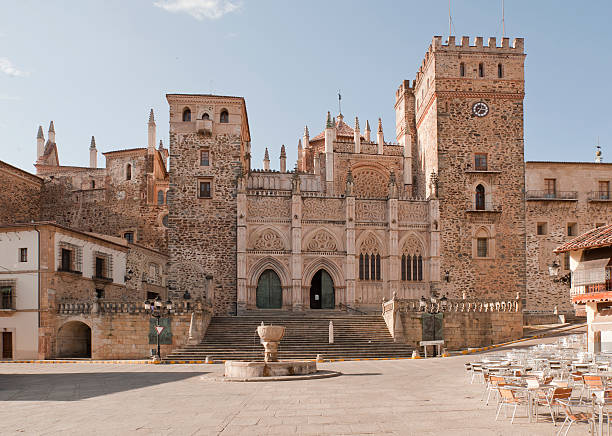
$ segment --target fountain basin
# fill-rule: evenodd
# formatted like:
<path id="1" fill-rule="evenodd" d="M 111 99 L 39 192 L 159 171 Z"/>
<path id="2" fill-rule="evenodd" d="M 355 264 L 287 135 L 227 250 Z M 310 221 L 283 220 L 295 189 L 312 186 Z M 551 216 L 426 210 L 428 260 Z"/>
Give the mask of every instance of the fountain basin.
<path id="1" fill-rule="evenodd" d="M 296 376 L 313 374 L 317 372 L 316 361 L 285 361 L 271 362 L 249 361 L 225 361 L 225 377 L 236 379 L 248 379 L 266 377 L 275 377 Z"/>
<path id="2" fill-rule="evenodd" d="M 257 327 L 257 332 L 262 342 L 279 342 L 284 335 L 285 331 L 285 326 L 266 325 L 268 326 L 262 325 Z"/>

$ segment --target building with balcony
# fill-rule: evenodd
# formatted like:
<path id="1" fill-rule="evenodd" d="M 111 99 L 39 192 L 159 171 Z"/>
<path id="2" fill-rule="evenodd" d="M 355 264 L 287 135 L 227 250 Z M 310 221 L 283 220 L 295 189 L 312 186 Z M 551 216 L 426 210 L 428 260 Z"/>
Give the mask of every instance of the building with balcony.
<path id="1" fill-rule="evenodd" d="M 565 243 L 555 249 L 555 253 L 569 255 L 571 275 L 571 303 L 577 306 L 577 311 L 586 313 L 588 325 L 588 346 L 590 352 L 612 351 L 612 224 L 593 229 L 572 240 Z"/>

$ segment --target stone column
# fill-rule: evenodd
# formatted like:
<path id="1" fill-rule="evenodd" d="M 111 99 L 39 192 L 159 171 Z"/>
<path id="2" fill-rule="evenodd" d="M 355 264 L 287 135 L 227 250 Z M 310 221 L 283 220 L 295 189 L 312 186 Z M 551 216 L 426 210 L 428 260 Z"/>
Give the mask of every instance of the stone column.
<path id="1" fill-rule="evenodd" d="M 355 307 L 355 288 L 356 284 L 355 269 L 356 256 L 355 241 L 355 198 L 351 192 L 347 190 L 347 195 L 345 200 L 346 214 L 346 258 L 345 277 L 346 279 L 345 304 Z"/>
<path id="2" fill-rule="evenodd" d="M 292 244 L 291 265 L 292 293 L 292 303 L 294 311 L 300 311 L 304 309 L 303 305 L 302 290 L 302 256 L 301 252 L 302 232 L 301 219 L 302 221 L 302 202 L 299 184 L 300 184 L 299 176 L 295 175 L 293 183 L 293 187 L 291 211 L 291 246 Z"/>
<path id="3" fill-rule="evenodd" d="M 388 266 L 387 270 L 389 275 L 387 280 L 388 286 L 387 294 L 384 297 L 389 298 L 399 291 L 400 271 L 399 267 L 400 265 L 399 257 L 398 236 L 398 198 L 389 198 L 387 201 L 387 208 L 388 224 L 389 228 L 388 237 L 389 254 L 388 259 Z"/>
<path id="4" fill-rule="evenodd" d="M 248 293 L 247 292 L 247 255 L 246 251 L 247 247 L 247 199 L 245 187 L 247 182 L 244 178 L 240 178 L 238 182 L 237 205 L 237 310 L 239 314 L 247 310 Z"/>
<path id="5" fill-rule="evenodd" d="M 592 324 L 598 312 L 597 307 L 597 302 L 587 302 L 585 307 L 586 311 L 588 327 L 587 338 L 588 353 L 597 353 L 601 351 L 601 332 L 597 331 L 594 331 Z"/>
<path id="6" fill-rule="evenodd" d="M 436 288 L 440 288 L 440 280 L 441 276 L 440 267 L 440 226 L 439 203 L 439 199 L 432 199 L 428 201 L 429 212 L 430 237 L 429 258 L 429 264 L 428 277 L 424 278 L 434 283 Z M 456 298 L 459 296 L 453 296 Z"/>

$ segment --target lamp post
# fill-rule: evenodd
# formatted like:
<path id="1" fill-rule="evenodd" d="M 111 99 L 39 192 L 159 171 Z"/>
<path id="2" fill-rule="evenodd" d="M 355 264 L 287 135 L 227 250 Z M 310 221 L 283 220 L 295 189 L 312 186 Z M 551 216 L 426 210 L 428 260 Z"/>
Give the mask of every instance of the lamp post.
<path id="1" fill-rule="evenodd" d="M 571 273 L 559 277 L 560 266 L 559 262 L 555 259 L 548 267 L 549 275 L 553 278 L 553 282 L 558 283 L 563 283 L 571 286 Z"/>
<path id="2" fill-rule="evenodd" d="M 171 300 L 169 300 L 164 304 L 161 299 L 159 295 L 153 301 L 145 300 L 144 305 L 145 311 L 147 311 L 152 317 L 156 318 L 156 326 L 159 327 L 160 325 L 160 320 L 164 315 L 168 315 L 172 313 L 173 306 Z M 157 331 L 157 349 L 156 360 L 161 360 L 160 345 L 160 333 L 161 332 Z"/>

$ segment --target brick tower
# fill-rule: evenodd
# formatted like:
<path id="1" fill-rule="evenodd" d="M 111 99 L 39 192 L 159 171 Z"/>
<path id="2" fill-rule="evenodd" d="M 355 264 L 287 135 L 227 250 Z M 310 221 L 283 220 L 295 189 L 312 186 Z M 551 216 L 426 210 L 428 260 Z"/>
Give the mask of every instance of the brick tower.
<path id="1" fill-rule="evenodd" d="M 468 37 L 462 37 L 459 46 L 452 35 L 444 45 L 440 36 L 435 36 L 411 87 L 407 80 L 400 87 L 396 96 L 396 111 L 398 142 L 413 144 L 410 156 L 413 170 L 414 190 L 431 198 L 439 197 L 439 221 L 432 224 L 440 230 L 440 280 L 433 288 L 453 298 L 467 297 L 515 299 L 518 294 L 525 299 L 525 231 L 523 113 L 524 83 L 524 39 L 515 39 L 511 47 L 508 38 L 503 38 L 501 47 L 497 46 L 495 38 L 489 38 L 487 47 L 483 45 L 483 37 L 477 37 L 471 46 Z M 414 119 L 414 129 L 410 128 Z"/>

